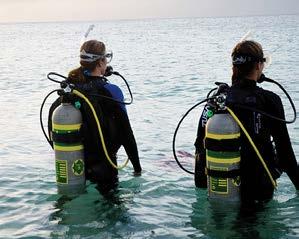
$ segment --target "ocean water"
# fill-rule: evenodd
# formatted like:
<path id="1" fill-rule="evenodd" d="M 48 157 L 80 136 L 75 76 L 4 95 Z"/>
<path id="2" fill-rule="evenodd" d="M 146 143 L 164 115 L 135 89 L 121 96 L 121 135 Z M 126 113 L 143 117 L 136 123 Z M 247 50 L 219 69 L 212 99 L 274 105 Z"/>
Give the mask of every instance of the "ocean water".
<path id="1" fill-rule="evenodd" d="M 182 171 L 173 159 L 172 150 L 172 137 L 178 122 L 187 109 L 204 98 L 216 81 L 229 82 L 231 73 L 230 54 L 232 48 L 247 31 L 252 30 L 252 39 L 260 42 L 272 57 L 272 64 L 263 73 L 284 85 L 298 109 L 299 97 L 299 16 L 262 16 L 254 17 L 210 18 L 88 22 L 0 24 L 0 111 L 0 238 L 189 238 L 299 238 L 299 195 L 285 173 L 278 181 L 279 186 L 272 201 L 252 215 L 240 215 L 233 205 L 214 205 L 206 199 L 206 190 L 195 188 L 192 176 Z M 48 72 L 53 71 L 64 75 L 77 66 L 81 38 L 90 24 L 96 25 L 89 37 L 104 41 L 109 49 L 113 49 L 114 55 L 111 65 L 127 78 L 134 95 L 134 103 L 127 108 L 138 145 L 143 172 L 141 177 L 133 177 L 131 164 L 119 173 L 120 182 L 117 193 L 108 200 L 102 197 L 91 183 L 87 185 L 87 192 L 71 200 L 57 195 L 55 181 L 54 154 L 42 134 L 39 122 L 39 108 L 46 94 L 59 86 L 45 78 Z M 199 107 L 190 114 L 179 130 L 176 143 L 181 162 L 188 170 L 193 170 L 194 159 L 186 153 L 193 154 L 198 118 L 203 108 Z M 299 121 L 288 126 L 295 154 L 299 156 Z M 292 118 L 292 110 L 286 98 L 278 88 L 263 82 L 262 87 L 275 91 L 282 96 L 287 118 Z M 110 81 L 119 85 L 128 97 L 122 80 L 111 76 Z M 47 111 L 55 96 L 46 102 L 43 119 L 46 124 Z M 120 161 L 125 159 L 125 154 L 122 150 L 119 155 Z"/>

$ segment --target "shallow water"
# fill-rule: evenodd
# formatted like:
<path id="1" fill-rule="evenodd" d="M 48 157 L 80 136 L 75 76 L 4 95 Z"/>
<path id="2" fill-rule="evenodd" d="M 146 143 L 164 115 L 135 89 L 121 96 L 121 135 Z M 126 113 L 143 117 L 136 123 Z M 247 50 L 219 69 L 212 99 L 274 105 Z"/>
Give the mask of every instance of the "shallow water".
<path id="1" fill-rule="evenodd" d="M 81 38 L 91 23 L 87 22 L 68 23 L 0 24 L 0 91 L 1 114 L 0 121 L 0 238 L 299 238 L 299 196 L 285 174 L 279 180 L 279 187 L 272 201 L 252 215 L 241 215 L 233 205 L 212 205 L 206 198 L 206 191 L 195 188 L 192 177 L 179 169 L 172 156 L 172 137 L 178 121 L 188 108 L 205 97 L 216 81 L 230 82 L 230 50 L 248 30 L 253 30 L 254 39 L 260 42 L 272 56 L 274 62 L 264 73 L 283 84 L 297 106 L 299 101 L 298 65 L 299 59 L 299 16 L 268 17 L 180 19 L 92 22 L 95 26 L 89 37 L 103 40 L 114 53 L 112 66 L 126 77 L 134 94 L 134 103 L 127 108 L 135 134 L 144 171 L 141 177 L 133 177 L 131 165 L 121 172 L 118 192 L 109 199 L 102 198 L 92 184 L 87 186 L 87 193 L 70 200 L 56 194 L 54 159 L 53 152 L 42 135 L 39 123 L 39 110 L 41 102 L 48 92 L 58 86 L 46 79 L 46 73 L 53 71 L 66 75 L 69 70 L 77 66 Z M 198 117 L 201 111 L 200 107 L 189 115 L 179 131 L 176 144 L 178 150 L 193 153 Z M 295 153 L 299 154 L 299 121 L 288 126 Z M 262 87 L 272 89 L 282 96 L 287 117 L 292 118 L 291 107 L 278 88 L 264 82 Z M 193 157 L 181 157 L 182 165 L 191 170 L 193 166 Z M 55 97 L 53 96 L 46 104 L 44 115 L 45 123 L 47 109 Z M 126 89 L 120 80 L 112 77 L 111 81 Z M 125 159 L 123 150 L 118 158 Z"/>

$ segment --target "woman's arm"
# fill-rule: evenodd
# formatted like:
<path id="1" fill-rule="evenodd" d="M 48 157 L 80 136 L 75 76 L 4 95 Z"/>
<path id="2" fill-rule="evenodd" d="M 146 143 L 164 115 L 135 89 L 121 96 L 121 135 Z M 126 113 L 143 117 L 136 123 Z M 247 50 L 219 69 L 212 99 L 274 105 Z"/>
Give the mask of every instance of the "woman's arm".
<path id="1" fill-rule="evenodd" d="M 139 159 L 138 151 L 137 146 L 133 132 L 130 123 L 127 113 L 125 105 L 120 103 L 116 103 L 120 106 L 116 108 L 116 113 L 118 128 L 119 135 L 121 144 L 123 145 L 128 156 L 133 166 L 135 173 L 138 174 L 142 171 Z M 111 93 L 112 97 L 118 101 L 122 102 L 124 101 L 124 97 L 122 92 L 119 87 L 113 84 L 107 84 L 106 83 L 105 88 Z"/>
<path id="2" fill-rule="evenodd" d="M 288 176 L 298 191 L 299 189 L 299 168 L 297 164 L 296 158 L 293 150 L 287 128 L 286 123 L 276 120 L 272 120 L 270 125 L 272 133 L 273 138 L 275 143 L 276 149 L 279 165 L 283 171 L 287 173 Z M 271 114 L 282 119 L 285 119 L 284 109 L 281 101 L 280 97 L 275 94 L 271 97 Z"/>
<path id="3" fill-rule="evenodd" d="M 120 110 L 118 115 L 119 127 L 120 132 L 121 142 L 133 166 L 135 173 L 140 173 L 142 170 L 139 159 L 138 151 L 137 146 L 133 132 L 126 112 Z"/>
<path id="4" fill-rule="evenodd" d="M 206 163 L 206 153 L 204 145 L 205 131 L 205 127 L 208 120 L 208 106 L 206 105 L 203 110 L 202 114 L 199 121 L 196 140 L 194 145 L 196 149 L 195 154 L 195 173 L 194 178 L 196 187 L 205 188 L 207 187 L 207 177 L 205 173 Z"/>

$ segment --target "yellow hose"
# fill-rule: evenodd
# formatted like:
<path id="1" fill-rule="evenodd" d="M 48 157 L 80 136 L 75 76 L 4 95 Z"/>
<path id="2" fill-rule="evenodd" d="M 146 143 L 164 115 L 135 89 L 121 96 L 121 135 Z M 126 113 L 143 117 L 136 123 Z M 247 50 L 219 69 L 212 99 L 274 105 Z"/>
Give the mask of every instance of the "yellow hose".
<path id="1" fill-rule="evenodd" d="M 96 114 L 96 112 L 93 106 L 90 101 L 89 101 L 87 97 L 86 97 L 80 92 L 74 89 L 73 92 L 76 95 L 84 100 L 88 105 L 92 111 L 94 118 L 96 121 L 99 134 L 103 148 L 105 155 L 107 159 L 112 166 L 117 169 L 123 169 L 128 163 L 129 159 L 126 160 L 123 165 L 118 166 L 114 164 L 109 156 L 105 143 L 104 138 L 101 127 L 99 120 Z"/>
<path id="2" fill-rule="evenodd" d="M 273 178 L 268 168 L 259 151 L 253 141 L 249 134 L 243 125 L 238 118 L 234 113 L 229 107 L 226 107 L 226 108 L 231 115 L 238 124 L 248 139 L 250 143 L 255 151 L 262 164 L 270 179 L 274 188 L 276 189 L 277 188 L 277 184 L 275 180 Z"/>

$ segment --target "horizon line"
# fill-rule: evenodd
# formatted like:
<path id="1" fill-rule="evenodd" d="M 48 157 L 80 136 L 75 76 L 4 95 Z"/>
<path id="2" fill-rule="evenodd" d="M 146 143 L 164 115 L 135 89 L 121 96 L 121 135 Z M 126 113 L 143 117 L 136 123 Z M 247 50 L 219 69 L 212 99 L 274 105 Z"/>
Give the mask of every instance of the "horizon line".
<path id="1" fill-rule="evenodd" d="M 104 22 L 125 21 L 130 21 L 151 20 L 162 20 L 181 19 L 185 19 L 216 18 L 229 18 L 248 17 L 248 18 L 252 17 L 256 17 L 285 16 L 299 16 L 299 13 L 291 13 L 289 14 L 259 14 L 237 15 L 233 15 L 211 16 L 197 16 L 175 17 L 151 17 L 137 18 L 139 17 L 133 18 L 105 19 L 75 20 L 46 20 L 18 21 L 0 21 L 1 26 L 2 25 L 15 24 L 31 24 L 38 23 L 36 24 L 45 23 L 64 23 L 93 22 Z"/>

